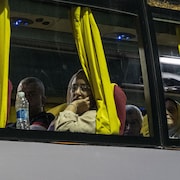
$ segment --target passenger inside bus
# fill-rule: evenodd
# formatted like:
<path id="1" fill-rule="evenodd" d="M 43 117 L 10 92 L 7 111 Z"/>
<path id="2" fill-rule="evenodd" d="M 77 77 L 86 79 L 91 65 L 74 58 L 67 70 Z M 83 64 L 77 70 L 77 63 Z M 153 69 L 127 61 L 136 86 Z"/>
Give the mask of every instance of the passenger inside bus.
<path id="1" fill-rule="evenodd" d="M 95 133 L 96 127 L 96 107 L 92 92 L 89 84 L 85 74 L 83 70 L 79 70 L 78 72 L 73 75 L 70 81 L 68 86 L 67 97 L 67 106 L 64 111 L 60 112 L 55 123 L 55 131 L 62 131 L 90 133 Z"/>
<path id="2" fill-rule="evenodd" d="M 88 84 L 88 91 L 90 90 L 89 87 L 90 88 L 89 84 L 83 70 L 80 70 L 79 72 L 72 76 L 68 86 L 67 95 L 66 100 L 67 98 L 67 103 L 62 104 L 48 110 L 48 112 L 54 113 L 53 114 L 57 117 L 58 117 L 58 123 L 56 122 L 57 118 L 52 122 L 48 129 L 50 131 L 55 131 L 53 130 L 60 131 L 80 132 L 90 133 L 94 133 L 94 128 L 93 131 L 86 131 L 86 129 L 81 127 L 86 122 L 83 118 L 83 122 L 81 119 L 82 117 L 81 116 L 79 121 L 78 119 L 79 115 L 83 113 L 79 112 L 81 113 L 76 113 L 74 114 L 72 111 L 76 111 L 76 102 L 71 102 L 75 100 L 73 98 L 72 100 L 73 93 L 86 93 L 80 89 L 84 87 L 79 86 L 81 87 L 72 84 L 79 79 L 75 78 L 76 76 L 80 79 L 87 84 Z M 119 135 L 123 135 L 125 124 L 126 116 L 126 112 L 125 107 L 127 98 L 123 90 L 117 85 L 115 85 L 114 88 L 114 97 L 117 114 L 121 124 L 119 131 Z M 76 114 L 77 119 L 77 122 L 73 120 L 74 118 L 72 115 L 71 120 L 66 120 L 68 121 L 67 123 L 65 119 L 64 116 L 62 121 L 62 116 L 60 116 L 59 113 L 62 115 L 61 111 L 64 111 L 67 107 L 67 105 L 71 105 L 67 108 L 72 112 L 69 113 L 74 115 Z M 90 104 L 91 111 L 96 109 L 96 104 L 91 92 L 89 92 L 91 97 L 89 102 Z M 94 118 L 97 118 L 95 113 L 93 112 L 93 122 L 90 123 L 93 123 L 97 121 Z M 75 92 L 75 90 L 78 90 L 78 92 Z M 87 126 L 89 122 L 85 125 Z M 64 128 L 66 123 L 67 126 L 65 127 Z M 55 125 L 55 121 L 56 123 L 56 128 Z M 81 95 L 77 95 L 80 96 L 81 99 Z M 79 124 L 79 127 L 75 127 L 78 126 Z M 88 113 L 84 114 L 87 115 L 87 114 Z M 66 128 L 68 129 L 63 129 Z"/>
<path id="3" fill-rule="evenodd" d="M 174 139 L 180 139 L 180 106 L 179 102 L 171 98 L 167 97 L 165 100 L 166 112 L 166 117 L 167 121 L 168 129 L 169 138 Z M 141 132 L 145 138 L 150 136 L 148 122 L 148 118 L 147 114 L 146 114 L 143 119 L 142 127 Z"/>
<path id="4" fill-rule="evenodd" d="M 142 135 L 140 133 L 142 126 L 142 122 L 143 118 L 142 114 L 140 110 L 137 106 L 133 105 L 126 105 L 126 121 L 125 125 L 124 136 L 138 136 Z"/>
<path id="5" fill-rule="evenodd" d="M 166 98 L 165 102 L 166 108 L 166 114 L 168 126 L 169 138 L 178 138 L 179 140 L 180 136 L 180 104 L 176 101 L 170 98 Z"/>
<path id="6" fill-rule="evenodd" d="M 45 91 L 44 85 L 41 80 L 35 77 L 28 77 L 21 80 L 17 88 L 17 92 L 21 91 L 25 92 L 25 95 L 29 103 L 29 111 L 30 129 L 33 130 L 47 130 L 47 129 L 54 118 L 55 118 L 53 114 L 49 113 L 46 113 L 44 108 L 46 100 Z M 10 127 L 14 128 L 16 127 L 16 123 L 10 123 L 5 127 Z"/>

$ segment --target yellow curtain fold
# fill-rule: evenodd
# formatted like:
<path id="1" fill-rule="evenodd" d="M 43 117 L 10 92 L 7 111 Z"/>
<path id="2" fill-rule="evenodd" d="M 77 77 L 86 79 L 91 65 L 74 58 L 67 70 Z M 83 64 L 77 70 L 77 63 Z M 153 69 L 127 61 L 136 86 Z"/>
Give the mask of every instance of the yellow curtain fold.
<path id="1" fill-rule="evenodd" d="M 8 81 L 9 63 L 9 56 L 10 38 L 10 24 L 8 0 L 1 0 L 0 5 L 0 128 L 4 128 L 6 124 L 7 117 L 7 113 L 8 95 Z"/>
<path id="2" fill-rule="evenodd" d="M 147 113 L 143 118 L 142 126 L 141 131 L 140 133 L 144 136 L 142 137 L 150 137 L 149 126 L 148 122 L 148 118 Z"/>
<path id="3" fill-rule="evenodd" d="M 177 26 L 176 29 L 176 33 L 178 44 L 178 49 L 180 55 L 180 26 Z"/>
<path id="4" fill-rule="evenodd" d="M 96 102 L 98 110 L 97 109 L 96 126 L 96 134 L 119 134 L 120 125 L 120 121 L 118 118 L 115 104 L 114 99 L 114 85 L 110 81 L 109 74 L 106 62 L 106 60 L 99 30 L 97 26 L 90 8 L 84 7 L 75 7 L 71 9 L 71 14 L 72 24 L 74 35 L 76 45 L 82 67 L 90 83 Z"/>

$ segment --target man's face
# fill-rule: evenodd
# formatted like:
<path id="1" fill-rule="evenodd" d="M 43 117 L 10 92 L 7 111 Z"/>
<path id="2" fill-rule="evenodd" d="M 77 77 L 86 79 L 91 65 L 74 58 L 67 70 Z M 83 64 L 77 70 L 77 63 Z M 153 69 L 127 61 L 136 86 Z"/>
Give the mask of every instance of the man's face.
<path id="1" fill-rule="evenodd" d="M 126 121 L 124 133 L 125 136 L 138 136 L 140 135 L 141 125 L 141 121 L 137 115 L 136 113 L 132 113 L 130 114 L 126 114 Z"/>
<path id="2" fill-rule="evenodd" d="M 44 97 L 43 98 L 42 93 L 40 87 L 35 83 L 25 84 L 27 83 L 20 83 L 18 87 L 17 91 L 22 91 L 24 92 L 27 99 L 29 103 L 29 111 L 30 117 L 34 116 L 38 114 L 43 111 Z"/>

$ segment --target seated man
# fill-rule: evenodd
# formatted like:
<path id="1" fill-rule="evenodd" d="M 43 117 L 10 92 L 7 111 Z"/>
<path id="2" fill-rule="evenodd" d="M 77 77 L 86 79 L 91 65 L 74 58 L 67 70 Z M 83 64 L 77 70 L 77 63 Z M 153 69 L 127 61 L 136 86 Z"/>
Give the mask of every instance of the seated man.
<path id="1" fill-rule="evenodd" d="M 27 77 L 20 81 L 20 82 L 17 88 L 17 92 L 22 91 L 24 92 L 27 99 L 29 103 L 29 111 L 30 129 L 33 130 L 47 130 L 51 122 L 54 118 L 54 115 L 50 113 L 46 113 L 44 109 L 46 98 L 45 93 L 45 89 L 43 83 L 38 78 L 34 77 Z M 7 124 L 7 127 L 15 127 L 15 124 Z"/>
<path id="2" fill-rule="evenodd" d="M 142 121 L 143 117 L 141 112 L 138 107 L 137 107 L 133 105 L 126 105 L 126 120 L 124 134 L 126 136 L 138 136 L 142 135 L 140 133 L 142 125 Z"/>

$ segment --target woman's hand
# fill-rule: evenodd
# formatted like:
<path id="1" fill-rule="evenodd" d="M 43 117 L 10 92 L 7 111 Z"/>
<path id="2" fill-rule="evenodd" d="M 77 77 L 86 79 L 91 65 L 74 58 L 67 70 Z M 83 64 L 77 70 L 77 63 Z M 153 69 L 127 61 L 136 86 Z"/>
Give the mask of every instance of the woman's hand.
<path id="1" fill-rule="evenodd" d="M 76 105 L 76 112 L 74 113 L 78 113 L 76 114 L 80 115 L 89 110 L 90 106 L 90 101 L 89 97 L 87 97 L 83 99 L 80 99 L 73 101 L 70 105 L 75 107 Z"/>

